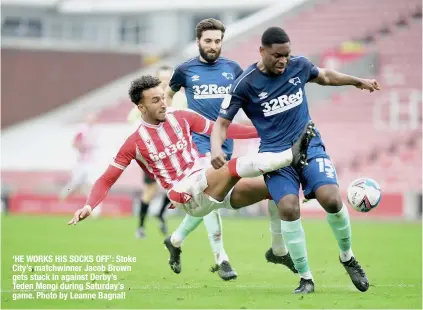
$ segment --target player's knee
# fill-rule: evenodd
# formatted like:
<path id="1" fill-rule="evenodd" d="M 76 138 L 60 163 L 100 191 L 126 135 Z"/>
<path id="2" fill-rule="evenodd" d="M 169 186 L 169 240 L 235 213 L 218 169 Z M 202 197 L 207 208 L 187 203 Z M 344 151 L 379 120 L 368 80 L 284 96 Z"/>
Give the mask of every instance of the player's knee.
<path id="1" fill-rule="evenodd" d="M 325 210 L 326 212 L 331 213 L 335 213 L 339 212 L 342 208 L 343 203 L 341 198 L 339 192 L 330 192 L 326 195 L 322 195 L 324 196 L 320 197 L 319 202 Z"/>
<path id="2" fill-rule="evenodd" d="M 294 221 L 300 218 L 300 209 L 298 196 L 292 195 L 288 195 L 284 197 L 278 202 L 278 205 L 279 213 L 281 220 L 290 221 Z"/>

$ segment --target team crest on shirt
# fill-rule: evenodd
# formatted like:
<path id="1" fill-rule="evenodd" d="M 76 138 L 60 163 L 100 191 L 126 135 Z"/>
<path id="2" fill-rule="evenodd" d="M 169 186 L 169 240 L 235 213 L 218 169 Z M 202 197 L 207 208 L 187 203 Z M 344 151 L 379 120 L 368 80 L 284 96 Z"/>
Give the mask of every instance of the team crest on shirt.
<path id="1" fill-rule="evenodd" d="M 301 84 L 301 81 L 299 77 L 295 77 L 290 79 L 289 80 L 288 82 L 294 85 L 294 86 L 298 84 Z"/>
<path id="2" fill-rule="evenodd" d="M 224 72 L 223 71 L 222 76 L 223 76 L 227 79 L 229 80 L 233 80 L 234 78 L 232 73 Z"/>

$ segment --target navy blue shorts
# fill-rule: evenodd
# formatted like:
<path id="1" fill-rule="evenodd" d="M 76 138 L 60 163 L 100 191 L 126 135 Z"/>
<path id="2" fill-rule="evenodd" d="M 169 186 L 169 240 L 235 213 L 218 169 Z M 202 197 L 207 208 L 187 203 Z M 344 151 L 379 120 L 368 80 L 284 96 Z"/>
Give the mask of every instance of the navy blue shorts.
<path id="1" fill-rule="evenodd" d="M 303 190 L 304 195 L 307 199 L 311 199 L 315 198 L 315 192 L 320 186 L 330 184 L 338 185 L 336 171 L 323 145 L 318 146 L 314 146 L 308 151 L 309 156 L 308 164 L 309 165 L 298 171 L 290 166 L 265 174 L 264 179 L 268 189 L 272 197 L 276 204 L 285 196 L 291 194 L 299 196 L 300 184 Z"/>

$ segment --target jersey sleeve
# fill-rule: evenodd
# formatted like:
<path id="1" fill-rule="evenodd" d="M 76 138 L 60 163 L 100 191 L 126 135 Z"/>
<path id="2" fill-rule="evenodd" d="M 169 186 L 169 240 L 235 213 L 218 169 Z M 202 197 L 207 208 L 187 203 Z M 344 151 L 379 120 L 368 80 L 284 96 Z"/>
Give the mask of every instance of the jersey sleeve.
<path id="1" fill-rule="evenodd" d="M 319 73 L 319 69 L 308 59 L 304 57 L 303 59 L 305 67 L 305 69 L 307 73 L 307 82 L 317 77 Z"/>
<path id="2" fill-rule="evenodd" d="M 121 147 L 114 159 L 111 165 L 115 166 L 115 167 L 120 169 L 123 170 L 130 164 L 132 160 L 136 158 L 136 149 L 135 136 L 133 133 L 124 143 Z"/>
<path id="3" fill-rule="evenodd" d="M 181 67 L 183 67 L 180 65 L 175 68 L 175 69 L 169 82 L 169 85 L 171 89 L 175 92 L 179 91 L 181 87 L 185 87 L 185 76 Z"/>
<path id="4" fill-rule="evenodd" d="M 192 131 L 202 134 L 211 135 L 212 129 L 215 123 L 214 121 L 209 120 L 201 115 L 193 111 L 189 110 L 180 110 L 175 113 L 179 113 L 188 123 Z M 258 138 L 258 133 L 254 126 L 249 126 L 238 124 L 231 124 L 228 128 L 227 134 L 227 138 L 234 139 L 243 139 Z"/>
<path id="5" fill-rule="evenodd" d="M 127 139 L 118 152 L 116 156 L 113 161 L 99 179 L 97 179 L 92 188 L 87 198 L 86 204 L 90 206 L 94 209 L 107 195 L 110 189 L 113 185 L 119 178 L 125 169 L 131 162 L 136 157 L 136 153 L 135 149 L 136 147 L 134 134 Z"/>
<path id="6" fill-rule="evenodd" d="M 222 102 L 220 111 L 219 116 L 225 119 L 232 121 L 235 116 L 239 110 L 247 101 L 244 92 L 245 83 L 241 81 L 235 81 L 234 85 L 231 89 L 229 93 L 224 98 Z"/>
<path id="7" fill-rule="evenodd" d="M 174 112 L 174 113 L 179 115 L 179 116 L 183 117 L 188 124 L 192 132 L 193 131 L 197 133 L 202 134 L 203 134 L 207 133 L 210 127 L 211 121 L 198 113 L 194 111 L 187 109 L 183 109 L 185 110 L 179 110 Z"/>

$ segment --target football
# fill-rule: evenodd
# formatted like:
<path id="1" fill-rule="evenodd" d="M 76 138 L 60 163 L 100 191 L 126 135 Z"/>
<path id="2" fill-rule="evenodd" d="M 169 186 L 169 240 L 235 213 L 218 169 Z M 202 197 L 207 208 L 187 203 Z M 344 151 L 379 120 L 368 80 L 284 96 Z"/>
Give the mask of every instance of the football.
<path id="1" fill-rule="evenodd" d="M 347 199 L 350 206 L 354 209 L 360 212 L 368 212 L 378 206 L 381 200 L 381 192 L 380 187 L 377 182 L 370 178 L 359 178 L 350 183 L 347 190 Z"/>

